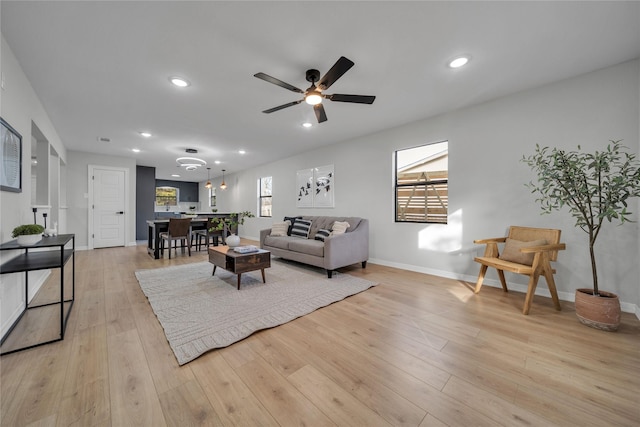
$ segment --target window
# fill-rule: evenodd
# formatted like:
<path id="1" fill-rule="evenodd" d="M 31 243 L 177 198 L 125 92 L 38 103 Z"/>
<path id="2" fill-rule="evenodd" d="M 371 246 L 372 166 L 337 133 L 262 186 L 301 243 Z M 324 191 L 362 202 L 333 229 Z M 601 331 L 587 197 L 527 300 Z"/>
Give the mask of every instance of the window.
<path id="1" fill-rule="evenodd" d="M 263 177 L 258 180 L 258 185 L 259 207 L 260 217 L 272 217 L 272 177 Z"/>
<path id="2" fill-rule="evenodd" d="M 156 206 L 176 206 L 178 201 L 178 189 L 174 187 L 156 187 Z"/>
<path id="3" fill-rule="evenodd" d="M 395 193 L 396 203 L 395 222 L 447 223 L 448 203 L 448 141 L 444 141 L 411 148 L 395 151 L 396 178 L 395 183 Z"/>
<path id="4" fill-rule="evenodd" d="M 216 189 L 214 188 L 210 188 L 209 191 L 209 207 L 211 208 L 215 208 L 216 206 Z"/>

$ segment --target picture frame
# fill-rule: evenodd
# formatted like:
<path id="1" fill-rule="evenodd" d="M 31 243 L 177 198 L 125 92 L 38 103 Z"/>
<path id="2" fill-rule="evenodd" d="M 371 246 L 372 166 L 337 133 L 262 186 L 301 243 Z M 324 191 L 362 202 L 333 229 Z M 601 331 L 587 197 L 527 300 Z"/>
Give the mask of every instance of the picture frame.
<path id="1" fill-rule="evenodd" d="M 314 190 L 313 194 L 314 198 L 314 206 L 320 208 L 334 208 L 335 179 L 334 164 L 314 168 L 314 182 L 313 180 Z"/>
<path id="2" fill-rule="evenodd" d="M 313 167 L 308 169 L 298 170 L 296 174 L 296 206 L 299 208 L 308 208 L 313 207 L 313 199 L 314 171 Z"/>
<path id="3" fill-rule="evenodd" d="M 22 192 L 22 136 L 0 116 L 0 190 L 5 191 L 18 193 Z"/>

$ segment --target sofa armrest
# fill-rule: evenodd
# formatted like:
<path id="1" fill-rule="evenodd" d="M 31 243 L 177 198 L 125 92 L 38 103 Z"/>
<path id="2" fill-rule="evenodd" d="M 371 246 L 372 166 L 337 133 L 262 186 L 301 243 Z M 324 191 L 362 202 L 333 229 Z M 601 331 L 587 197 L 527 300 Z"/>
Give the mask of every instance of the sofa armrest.
<path id="1" fill-rule="evenodd" d="M 327 270 L 331 270 L 356 263 L 360 262 L 367 261 L 369 256 L 369 233 L 368 220 L 364 219 L 360 223 L 357 228 L 350 232 L 329 237 L 325 240 L 324 257 L 324 265 Z"/>
<path id="2" fill-rule="evenodd" d="M 260 243 L 259 247 L 262 248 L 263 248 L 264 244 L 264 242 L 267 236 L 270 235 L 271 231 L 270 227 L 269 229 L 266 229 L 260 230 Z"/>

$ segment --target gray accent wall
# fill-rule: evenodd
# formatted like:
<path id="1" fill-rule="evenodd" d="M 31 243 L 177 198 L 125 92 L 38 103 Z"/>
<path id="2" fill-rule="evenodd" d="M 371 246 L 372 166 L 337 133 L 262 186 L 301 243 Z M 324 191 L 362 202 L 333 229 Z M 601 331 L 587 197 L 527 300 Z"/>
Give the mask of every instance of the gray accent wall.
<path id="1" fill-rule="evenodd" d="M 155 195 L 156 180 L 155 179 L 155 167 L 137 166 L 136 169 L 136 240 L 148 240 L 148 226 L 146 222 L 148 220 L 154 219 Z"/>

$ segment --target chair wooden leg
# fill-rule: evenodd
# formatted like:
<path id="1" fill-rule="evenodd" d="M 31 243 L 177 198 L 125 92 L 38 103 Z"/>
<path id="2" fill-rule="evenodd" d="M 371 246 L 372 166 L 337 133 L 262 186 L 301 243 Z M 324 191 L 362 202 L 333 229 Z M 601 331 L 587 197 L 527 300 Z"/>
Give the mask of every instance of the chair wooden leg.
<path id="1" fill-rule="evenodd" d="M 482 286 L 484 277 L 486 273 L 488 267 L 485 265 L 481 265 L 481 268 L 478 277 L 474 293 L 478 294 Z"/>
<path id="2" fill-rule="evenodd" d="M 549 269 L 545 269 L 544 276 L 547 282 L 548 287 L 556 310 L 561 311 L 561 307 L 557 293 L 557 291 L 554 279 L 553 274 Z"/>
<path id="3" fill-rule="evenodd" d="M 507 284 L 505 279 L 504 272 L 503 270 L 497 270 L 500 280 L 502 287 L 504 292 L 508 292 Z"/>
<path id="4" fill-rule="evenodd" d="M 528 284 L 528 288 L 523 309 L 523 314 L 528 316 L 530 309 L 532 303 L 540 273 L 536 271 L 531 276 Z"/>

